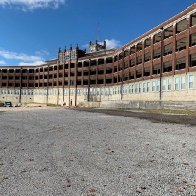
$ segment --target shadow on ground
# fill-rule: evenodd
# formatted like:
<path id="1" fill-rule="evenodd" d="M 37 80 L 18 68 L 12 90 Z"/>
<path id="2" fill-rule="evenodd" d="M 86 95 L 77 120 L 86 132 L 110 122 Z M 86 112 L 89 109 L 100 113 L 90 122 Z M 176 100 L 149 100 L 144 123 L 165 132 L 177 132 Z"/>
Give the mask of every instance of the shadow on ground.
<path id="1" fill-rule="evenodd" d="M 147 112 L 140 110 L 133 110 L 129 111 L 120 109 L 105 109 L 87 108 L 74 108 L 74 110 L 91 112 L 96 113 L 102 113 L 114 116 L 134 117 L 136 118 L 149 120 L 154 123 L 169 123 L 186 124 L 196 126 L 196 116 L 187 115 L 179 114 L 181 115 L 175 114 L 171 114 L 153 113 Z"/>

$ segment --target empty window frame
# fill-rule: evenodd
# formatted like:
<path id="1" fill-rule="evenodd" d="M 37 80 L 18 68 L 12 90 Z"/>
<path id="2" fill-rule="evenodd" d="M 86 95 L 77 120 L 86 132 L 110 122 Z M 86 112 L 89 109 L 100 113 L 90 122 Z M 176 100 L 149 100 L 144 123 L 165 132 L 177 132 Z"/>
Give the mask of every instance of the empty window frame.
<path id="1" fill-rule="evenodd" d="M 91 70 L 90 73 L 90 75 L 96 75 L 96 70 Z"/>
<path id="2" fill-rule="evenodd" d="M 142 62 L 142 55 L 138 56 L 137 57 L 137 64 L 141 64 Z"/>
<path id="3" fill-rule="evenodd" d="M 164 56 L 169 55 L 167 54 L 172 54 L 173 51 L 173 47 L 172 42 L 171 44 L 165 45 L 164 48 Z"/>
<path id="4" fill-rule="evenodd" d="M 97 60 L 90 60 L 90 66 L 96 66 L 97 62 Z"/>
<path id="5" fill-rule="evenodd" d="M 106 74 L 111 74 L 113 70 L 112 68 L 106 68 Z"/>
<path id="6" fill-rule="evenodd" d="M 145 69 L 144 67 L 144 76 L 150 76 L 150 67 L 146 67 Z"/>
<path id="7" fill-rule="evenodd" d="M 136 66 L 135 65 L 135 59 L 131 59 L 130 62 L 130 67 Z"/>
<path id="8" fill-rule="evenodd" d="M 171 72 L 172 70 L 172 61 L 166 61 L 168 62 L 164 62 L 163 65 L 163 72 Z"/>
<path id="9" fill-rule="evenodd" d="M 158 65 L 154 65 L 153 68 L 153 74 L 155 75 L 160 74 L 161 65 L 159 63 Z"/>
<path id="10" fill-rule="evenodd" d="M 129 54 L 129 50 L 125 50 L 124 53 L 124 57 L 128 56 Z"/>
<path id="11" fill-rule="evenodd" d="M 134 46 L 130 48 L 130 54 L 134 54 L 135 52 L 135 46 Z"/>
<path id="12" fill-rule="evenodd" d="M 144 58 L 145 63 L 146 62 L 151 60 L 151 53 L 149 52 L 147 53 L 145 53 Z"/>
<path id="13" fill-rule="evenodd" d="M 161 32 L 157 33 L 155 36 L 154 34 L 153 42 L 154 44 L 161 41 Z"/>
<path id="14" fill-rule="evenodd" d="M 128 68 L 129 66 L 129 62 L 126 61 L 124 64 L 124 68 Z"/>
<path id="15" fill-rule="evenodd" d="M 146 48 L 150 46 L 151 46 L 151 38 L 147 38 L 144 42 L 144 47 Z"/>
<path id="16" fill-rule="evenodd" d="M 196 54 L 192 54 L 191 56 L 190 54 L 190 67 L 195 67 L 196 65 Z"/>
<path id="17" fill-rule="evenodd" d="M 176 66 L 175 70 L 179 70 L 187 68 L 186 67 L 186 59 L 184 56 L 183 58 L 177 59 L 176 62 Z"/>
<path id="18" fill-rule="evenodd" d="M 196 25 L 196 13 L 193 13 L 191 16 L 191 26 L 192 26 Z"/>
<path id="19" fill-rule="evenodd" d="M 186 45 L 187 39 L 186 38 L 182 38 L 182 39 L 176 41 L 176 51 L 180 51 L 186 49 Z"/>
<path id="20" fill-rule="evenodd" d="M 141 78 L 142 76 L 142 70 L 137 70 L 136 73 L 136 78 Z"/>
<path id="21" fill-rule="evenodd" d="M 89 65 L 89 61 L 84 61 L 83 65 L 84 67 L 88 67 Z"/>
<path id="22" fill-rule="evenodd" d="M 104 74 L 104 70 L 98 70 L 98 75 L 103 75 Z"/>
<path id="23" fill-rule="evenodd" d="M 172 36 L 173 36 L 173 26 L 171 26 L 167 28 L 164 30 L 164 39 L 168 38 Z"/>
<path id="24" fill-rule="evenodd" d="M 138 51 L 141 51 L 142 49 L 142 42 L 139 42 L 136 47 L 137 52 Z"/>
<path id="25" fill-rule="evenodd" d="M 116 56 L 118 55 L 114 56 L 114 62 L 118 61 L 118 56 Z"/>
<path id="26" fill-rule="evenodd" d="M 107 57 L 106 59 L 106 63 L 113 63 L 113 57 Z"/>
<path id="27" fill-rule="evenodd" d="M 155 49 L 153 53 L 153 57 L 154 59 L 162 57 L 161 56 L 161 48 L 157 48 L 159 49 Z"/>
<path id="28" fill-rule="evenodd" d="M 82 67 L 82 62 L 78 62 L 78 67 Z"/>
<path id="29" fill-rule="evenodd" d="M 195 46 L 196 44 L 196 33 L 194 33 L 190 35 L 190 47 L 193 46 Z"/>
<path id="30" fill-rule="evenodd" d="M 89 75 L 89 71 L 84 70 L 83 72 L 83 76 L 88 76 Z"/>
<path id="31" fill-rule="evenodd" d="M 176 24 L 176 33 L 179 33 L 185 30 L 186 30 L 187 26 L 187 21 L 188 20 L 184 19 L 182 20 Z"/>
<path id="32" fill-rule="evenodd" d="M 98 59 L 98 65 L 104 64 L 104 59 Z M 95 63 L 96 63 L 96 62 L 95 61 Z"/>

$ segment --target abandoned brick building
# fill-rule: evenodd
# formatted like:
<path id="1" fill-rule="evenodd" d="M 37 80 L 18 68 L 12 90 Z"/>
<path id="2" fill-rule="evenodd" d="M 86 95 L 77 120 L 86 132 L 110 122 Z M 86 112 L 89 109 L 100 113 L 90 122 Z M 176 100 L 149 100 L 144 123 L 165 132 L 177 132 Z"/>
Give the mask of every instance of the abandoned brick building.
<path id="1" fill-rule="evenodd" d="M 90 42 L 88 51 L 82 50 L 78 47 L 61 50 L 58 51 L 58 58 L 46 62 L 45 64 L 37 66 L 0 66 L 0 101 L 11 101 L 15 103 L 30 103 L 63 104 L 69 106 L 82 106 L 90 103 L 94 106 L 105 106 L 125 102 L 123 103 L 138 102 L 169 102 L 184 102 L 191 103 L 196 102 L 196 4 L 194 4 L 180 13 L 118 49 L 106 49 L 106 42 L 100 43 L 96 41 L 95 43 Z"/>

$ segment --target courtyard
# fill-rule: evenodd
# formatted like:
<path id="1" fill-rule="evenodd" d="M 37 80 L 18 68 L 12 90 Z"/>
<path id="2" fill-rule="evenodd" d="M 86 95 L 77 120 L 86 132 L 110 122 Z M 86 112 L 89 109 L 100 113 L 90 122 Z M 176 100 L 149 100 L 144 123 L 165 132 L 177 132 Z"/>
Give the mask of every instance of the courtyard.
<path id="1" fill-rule="evenodd" d="M 196 126 L 192 125 L 153 121 L 127 116 L 105 114 L 101 112 L 94 112 L 74 110 L 56 107 L 46 108 L 0 108 L 0 196 L 59 196 L 63 195 L 78 196 L 119 196 L 130 195 L 159 196 L 174 195 L 196 195 Z"/>

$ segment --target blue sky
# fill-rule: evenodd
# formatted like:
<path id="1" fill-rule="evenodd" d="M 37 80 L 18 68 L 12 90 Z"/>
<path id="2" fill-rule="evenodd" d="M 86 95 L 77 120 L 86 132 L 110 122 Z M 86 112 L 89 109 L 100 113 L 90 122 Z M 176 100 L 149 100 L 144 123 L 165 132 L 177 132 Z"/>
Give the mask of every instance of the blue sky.
<path id="1" fill-rule="evenodd" d="M 64 46 L 70 47 L 70 43 L 75 47 L 77 42 L 81 48 L 88 44 L 90 40 L 94 42 L 97 38 L 100 41 L 107 40 L 109 47 L 119 47 L 123 45 L 173 16 L 182 11 L 195 2 L 194 0 L 163 0 L 161 1 L 153 0 L 71 0 L 0 0 L 0 65 L 20 65 L 39 64 L 52 58 L 56 58 L 58 47 L 64 48 Z"/>

